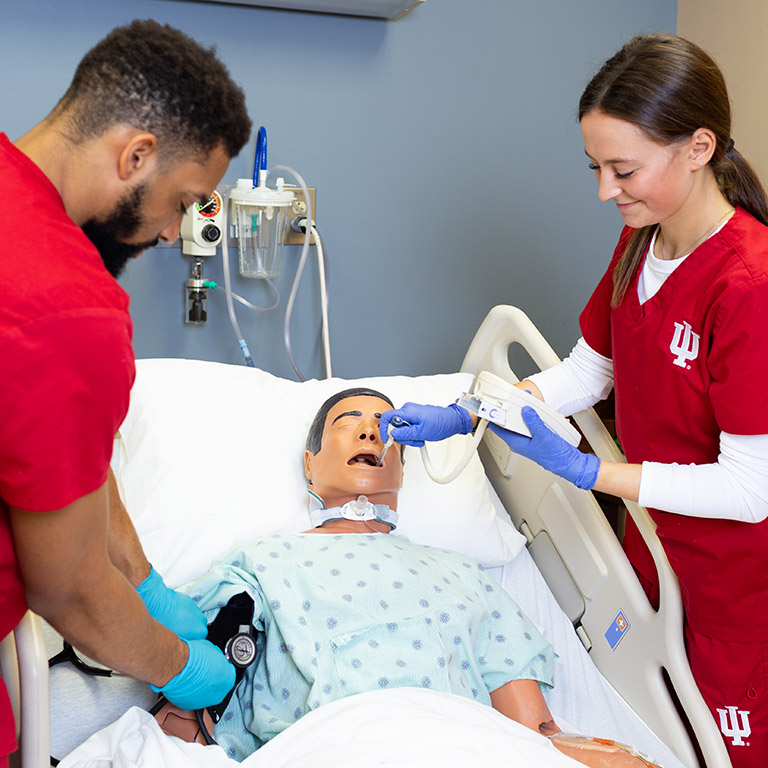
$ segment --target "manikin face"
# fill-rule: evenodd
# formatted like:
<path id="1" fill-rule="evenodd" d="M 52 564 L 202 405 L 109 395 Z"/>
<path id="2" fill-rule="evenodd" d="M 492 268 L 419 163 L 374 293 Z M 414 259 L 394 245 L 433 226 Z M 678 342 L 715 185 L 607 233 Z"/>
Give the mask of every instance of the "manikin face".
<path id="1" fill-rule="evenodd" d="M 599 184 L 598 195 L 601 201 L 614 201 L 626 225 L 637 228 L 671 221 L 683 215 L 686 201 L 690 198 L 694 181 L 689 154 L 691 150 L 688 141 L 665 146 L 651 140 L 634 124 L 607 115 L 599 111 L 591 111 L 580 120 L 586 151 Z"/>
<path id="2" fill-rule="evenodd" d="M 387 452 L 381 467 L 375 466 L 383 449 L 378 430 L 381 413 L 391 409 L 391 405 L 384 400 L 371 396 L 364 395 L 347 398 L 335 404 L 328 413 L 323 432 L 321 447 L 317 454 L 305 451 L 305 474 L 313 492 L 322 498 L 328 508 L 342 505 L 365 494 L 372 504 L 387 504 L 393 511 L 397 506 L 397 495 L 403 483 L 403 466 L 399 446 L 393 445 Z"/>
<path id="3" fill-rule="evenodd" d="M 160 239 L 172 243 L 178 236 L 184 211 L 196 202 L 206 202 L 227 169 L 229 158 L 225 150 L 219 145 L 201 162 L 191 160 L 178 162 L 165 172 L 155 171 L 151 178 L 135 186 L 121 197 L 107 216 L 99 220 L 92 219 L 84 223 L 82 229 L 99 251 L 109 272 L 115 277 L 119 275 L 129 259 L 137 257 L 145 250 L 154 247 Z"/>

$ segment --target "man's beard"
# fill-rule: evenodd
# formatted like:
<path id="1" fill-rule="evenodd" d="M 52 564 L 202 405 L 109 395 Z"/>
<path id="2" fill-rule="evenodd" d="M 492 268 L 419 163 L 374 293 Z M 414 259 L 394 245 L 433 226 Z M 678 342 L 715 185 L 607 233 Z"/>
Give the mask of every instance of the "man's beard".
<path id="1" fill-rule="evenodd" d="M 146 192 L 146 183 L 136 187 L 120 199 L 113 210 L 104 221 L 89 220 L 81 228 L 100 253 L 106 268 L 113 277 L 117 278 L 122 272 L 127 262 L 143 251 L 158 244 L 158 239 L 138 244 L 124 242 L 133 236 L 142 226 L 144 222 L 141 211 Z"/>

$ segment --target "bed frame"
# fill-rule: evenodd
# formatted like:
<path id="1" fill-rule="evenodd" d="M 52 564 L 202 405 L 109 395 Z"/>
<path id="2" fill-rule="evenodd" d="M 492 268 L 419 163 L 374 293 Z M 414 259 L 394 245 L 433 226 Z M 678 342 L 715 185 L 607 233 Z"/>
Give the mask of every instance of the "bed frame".
<path id="1" fill-rule="evenodd" d="M 563 481 L 524 458 L 514 455 L 499 438 L 487 430 L 480 451 L 486 472 L 516 527 L 526 536 L 531 555 L 601 673 L 654 732 L 689 767 L 702 765 L 695 752 L 700 750 L 705 768 L 727 768 L 731 766 L 722 738 L 693 680 L 684 650 L 679 587 L 656 536 L 655 527 L 646 510 L 629 501 L 625 504 L 653 555 L 660 578 L 661 601 L 658 613 L 651 608 L 614 532 L 594 496 Z M 44 768 L 49 765 L 49 685 L 47 661 L 40 618 L 29 612 L 0 646 L 2 674 L 11 695 L 21 746 L 11 765 L 23 768 Z M 541 370 L 560 361 L 555 353 L 521 309 L 499 305 L 490 312 L 473 339 L 461 368 L 463 372 L 491 371 L 511 382 L 519 381 L 509 364 L 510 346 L 520 344 Z M 573 417 L 595 453 L 606 460 L 624 461 L 598 416 L 590 409 Z M 690 723 L 690 736 L 675 699 Z"/>
<path id="2" fill-rule="evenodd" d="M 650 728 L 687 765 L 698 766 L 695 741 L 707 768 L 727 768 L 731 765 L 722 737 L 695 683 L 686 656 L 683 637 L 683 612 L 678 583 L 655 532 L 655 525 L 647 511 L 632 501 L 623 501 L 652 554 L 660 580 L 660 606 L 658 612 L 651 607 L 617 537 L 592 493 L 578 489 L 510 451 L 503 441 L 487 430 L 480 451 L 486 473 L 516 526 L 526 537 L 531 555 L 599 670 Z M 489 371 L 513 383 L 519 380 L 509 365 L 511 345 L 519 344 L 541 370 L 560 362 L 556 354 L 523 311 L 503 304 L 492 309 L 475 335 L 460 370 L 467 373 Z M 572 417 L 597 456 L 610 461 L 623 462 L 624 458 L 596 413 L 591 408 Z M 686 714 L 692 735 L 679 712 L 675 697 Z"/>

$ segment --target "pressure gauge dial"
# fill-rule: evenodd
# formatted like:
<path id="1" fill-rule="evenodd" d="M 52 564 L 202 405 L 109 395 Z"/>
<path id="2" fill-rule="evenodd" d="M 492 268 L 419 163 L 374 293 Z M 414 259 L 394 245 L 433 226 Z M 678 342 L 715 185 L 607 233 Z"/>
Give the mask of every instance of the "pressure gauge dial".
<path id="1" fill-rule="evenodd" d="M 257 652 L 257 647 L 255 638 L 251 634 L 249 625 L 241 625 L 238 632 L 225 643 L 224 653 L 227 659 L 234 665 L 239 668 L 244 668 L 248 666 L 255 660 Z"/>
<path id="2" fill-rule="evenodd" d="M 222 201 L 218 192 L 214 191 L 210 199 L 205 203 L 195 203 L 197 212 L 204 217 L 209 218 L 213 218 L 221 212 L 222 205 Z"/>

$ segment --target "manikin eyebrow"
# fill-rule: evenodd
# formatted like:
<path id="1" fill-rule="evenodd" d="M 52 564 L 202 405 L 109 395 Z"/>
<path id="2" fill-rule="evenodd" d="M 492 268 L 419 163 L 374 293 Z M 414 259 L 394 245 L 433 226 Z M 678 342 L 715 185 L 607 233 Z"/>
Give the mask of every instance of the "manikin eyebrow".
<path id="1" fill-rule="evenodd" d="M 342 413 L 335 417 L 332 423 L 333 424 L 338 420 L 344 417 L 351 416 L 362 417 L 362 411 L 350 411 Z M 374 417 L 380 419 L 381 417 L 381 413 L 373 413 Z"/>

